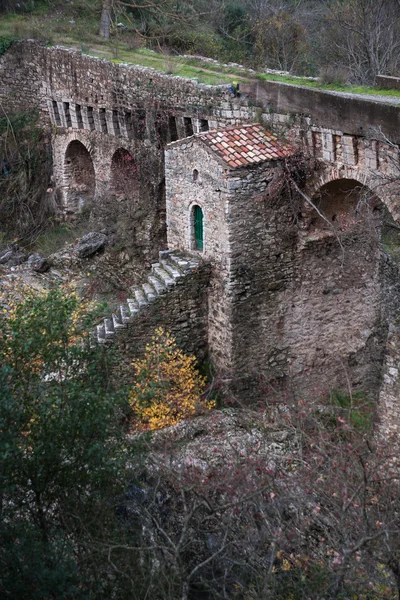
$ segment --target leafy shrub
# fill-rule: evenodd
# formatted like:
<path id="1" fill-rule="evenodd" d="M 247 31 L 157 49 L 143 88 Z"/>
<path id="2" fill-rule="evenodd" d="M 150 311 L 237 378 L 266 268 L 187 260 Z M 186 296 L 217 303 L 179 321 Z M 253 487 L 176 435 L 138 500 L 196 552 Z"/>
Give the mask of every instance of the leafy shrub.
<path id="1" fill-rule="evenodd" d="M 0 36 L 0 56 L 2 56 L 9 48 L 13 43 L 15 41 L 18 39 L 16 36 Z"/>
<path id="2" fill-rule="evenodd" d="M 201 55 L 213 58 L 220 58 L 224 53 L 224 41 L 219 35 L 212 31 L 205 28 L 188 28 L 184 30 L 175 26 L 163 39 L 164 43 L 172 50 L 180 54 L 194 54 Z"/>
<path id="3" fill-rule="evenodd" d="M 205 402 L 201 396 L 205 388 L 205 379 L 198 372 L 195 367 L 196 357 L 186 355 L 177 347 L 176 342 L 172 336 L 161 328 L 157 328 L 151 342 L 147 345 L 144 358 L 133 362 L 136 373 L 136 383 L 130 393 L 129 399 L 139 426 L 154 430 L 175 424 L 184 419 L 192 416 L 200 410 L 208 410 L 214 407 L 214 402 Z"/>
<path id="4" fill-rule="evenodd" d="M 0 465 L 1 483 L 0 506 L 0 597 L 27 600 L 54 598 L 61 600 L 115 597 L 126 598 L 118 583 L 119 576 L 109 568 L 106 556 L 97 550 L 110 539 L 123 534 L 115 509 L 115 501 L 127 487 L 125 462 L 127 458 L 121 415 L 125 407 L 126 395 L 115 390 L 109 378 L 112 354 L 79 342 L 87 337 L 88 328 L 96 317 L 94 310 L 82 303 L 74 292 L 56 288 L 47 293 L 39 294 L 20 289 L 17 298 L 2 298 L 0 302 L 6 310 L 0 310 Z"/>

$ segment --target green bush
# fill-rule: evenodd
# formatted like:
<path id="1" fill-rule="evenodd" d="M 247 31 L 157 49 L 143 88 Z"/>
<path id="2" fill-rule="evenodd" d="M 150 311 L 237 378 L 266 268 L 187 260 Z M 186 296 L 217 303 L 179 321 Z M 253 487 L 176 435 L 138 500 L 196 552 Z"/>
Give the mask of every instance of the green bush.
<path id="1" fill-rule="evenodd" d="M 125 599 L 125 576 L 119 575 L 109 563 L 104 548 L 124 537 L 123 526 L 116 510 L 118 500 L 127 488 L 129 472 L 125 467 L 130 455 L 124 441 L 122 420 L 126 395 L 114 388 L 110 374 L 112 367 L 112 354 L 81 343 L 96 317 L 94 312 L 83 307 L 75 293 L 56 288 L 44 295 L 35 295 L 19 290 L 25 297 L 21 300 L 2 299 L 8 304 L 7 313 L 0 311 L 0 493 L 0 597 L 24 600 L 39 600 L 54 598 L 63 600 L 116 597 Z M 124 571 L 120 561 L 117 566 Z"/>
<path id="2" fill-rule="evenodd" d="M 15 36 L 0 36 L 0 55 L 1 57 L 18 38 Z"/>

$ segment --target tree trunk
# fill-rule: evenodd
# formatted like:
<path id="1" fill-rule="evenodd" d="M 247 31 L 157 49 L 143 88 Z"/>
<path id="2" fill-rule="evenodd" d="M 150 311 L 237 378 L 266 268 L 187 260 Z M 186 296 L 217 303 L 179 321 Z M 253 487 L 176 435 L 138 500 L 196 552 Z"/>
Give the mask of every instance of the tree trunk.
<path id="1" fill-rule="evenodd" d="M 111 15 L 112 4 L 112 0 L 103 0 L 103 4 L 100 22 L 100 26 L 99 35 L 108 41 L 110 35 Z"/>

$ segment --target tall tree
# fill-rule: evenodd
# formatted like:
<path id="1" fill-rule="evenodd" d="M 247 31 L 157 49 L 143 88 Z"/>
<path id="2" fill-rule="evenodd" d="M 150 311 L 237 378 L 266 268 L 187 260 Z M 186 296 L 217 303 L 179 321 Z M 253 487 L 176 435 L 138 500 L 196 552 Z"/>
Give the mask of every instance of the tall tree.
<path id="1" fill-rule="evenodd" d="M 22 303 L 6 299 L 8 310 L 0 313 L 0 597 L 24 600 L 62 600 L 110 597 L 114 594 L 119 598 L 133 597 L 124 593 L 125 575 L 119 589 L 119 575 L 108 561 L 105 549 L 109 536 L 116 540 L 121 529 L 116 508 L 118 499 L 127 487 L 126 453 L 121 416 L 121 395 L 116 393 L 109 376 L 109 353 L 79 344 L 90 321 L 88 315 L 82 313 L 80 301 L 74 293 L 65 294 L 56 288 L 44 296 L 29 295 Z"/>
<path id="2" fill-rule="evenodd" d="M 331 13 L 331 29 L 333 47 L 338 51 L 341 62 L 349 68 L 353 80 L 360 83 L 374 83 L 376 77 L 379 73 L 388 74 L 396 74 L 400 66 L 400 5 L 398 0 L 349 0 L 345 2 L 338 1 L 333 5 Z"/>
<path id="3" fill-rule="evenodd" d="M 99 33 L 105 40 L 109 39 L 113 14 L 123 14 L 137 33 L 143 35 L 139 27 L 135 26 L 134 21 L 134 14 L 145 20 L 168 20 L 173 22 L 180 21 L 184 21 L 187 14 L 191 12 L 191 2 L 181 2 L 174 0 L 103 0 Z"/>

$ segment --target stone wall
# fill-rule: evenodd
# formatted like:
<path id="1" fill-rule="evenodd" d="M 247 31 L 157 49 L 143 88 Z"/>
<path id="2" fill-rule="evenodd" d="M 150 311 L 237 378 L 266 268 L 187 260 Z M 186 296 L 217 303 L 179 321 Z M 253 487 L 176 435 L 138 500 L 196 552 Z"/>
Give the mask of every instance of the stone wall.
<path id="1" fill-rule="evenodd" d="M 242 86 L 243 91 L 249 93 L 255 105 L 263 107 L 265 113 L 289 116 L 291 121 L 297 116 L 307 117 L 315 128 L 329 130 L 338 130 L 350 135 L 369 137 L 375 137 L 377 130 L 381 132 L 395 143 L 400 143 L 400 104 L 379 101 L 377 97 L 372 94 L 363 95 L 314 89 L 280 82 L 266 81 L 257 81 L 248 86 Z"/>
<path id="2" fill-rule="evenodd" d="M 91 214 L 92 226 L 112 233 L 119 247 L 123 247 L 129 259 L 147 268 L 166 242 L 164 180 L 164 145 L 174 139 L 182 138 L 196 132 L 251 118 L 252 111 L 247 102 L 234 97 L 227 86 L 205 86 L 191 80 L 168 76 L 151 69 L 130 65 L 116 64 L 84 55 L 77 51 L 54 47 L 50 48 L 34 42 L 22 42 L 14 44 L 0 60 L 0 100 L 7 109 L 17 111 L 38 106 L 44 124 L 53 128 L 54 190 L 60 214 L 70 221 L 81 211 Z M 112 172 L 113 159 L 120 148 L 131 155 L 137 171 L 137 176 L 130 186 L 127 181 L 125 193 L 115 188 L 115 177 Z M 78 155 L 90 157 L 89 168 L 84 167 L 87 174 L 94 169 L 94 183 L 72 173 L 80 161 Z"/>
<path id="3" fill-rule="evenodd" d="M 86 205 L 98 225 L 119 232 L 119 245 L 125 246 L 131 261 L 136 255 L 147 264 L 165 244 L 165 221 L 163 149 L 167 143 L 206 129 L 260 119 L 271 129 L 283 133 L 296 144 L 303 144 L 308 152 L 325 163 L 352 171 L 352 177 L 365 183 L 374 168 L 380 176 L 391 166 L 394 149 L 383 141 L 366 139 L 374 127 L 395 141 L 399 123 L 399 108 L 376 102 L 371 98 L 360 99 L 274 82 L 255 82 L 242 88 L 241 97 L 232 96 L 229 85 L 211 86 L 199 84 L 195 81 L 163 74 L 144 67 L 113 63 L 60 47 L 48 47 L 32 41 L 16 42 L 0 59 L 0 101 L 7 110 L 20 110 L 38 105 L 43 123 L 53 125 L 54 187 L 61 213 L 68 218 Z M 71 191 L 67 175 L 66 154 L 69 144 L 73 140 L 81 141 L 91 156 L 95 173 L 94 198 L 83 189 L 79 182 L 73 181 Z M 122 147 L 131 154 L 138 168 L 139 184 L 127 199 L 116 198 L 110 177 L 111 165 L 115 151 Z"/>
<path id="4" fill-rule="evenodd" d="M 58 206 L 68 220 L 76 218 L 82 210 L 91 215 L 92 227 L 107 231 L 135 264 L 143 269 L 147 269 L 161 248 L 166 245 L 164 178 L 163 160 L 157 148 L 146 146 L 143 141 L 111 136 L 97 132 L 65 130 L 64 134 L 53 136 L 54 176 Z M 93 196 L 88 193 L 91 188 L 82 178 L 77 179 L 69 161 L 81 162 L 79 156 L 84 153 L 89 159 L 89 164 L 93 170 L 95 183 Z M 131 156 L 131 163 L 118 166 L 118 156 Z M 86 168 L 85 172 L 87 176 L 90 169 Z"/>
<path id="5" fill-rule="evenodd" d="M 127 329 L 119 331 L 114 342 L 122 354 L 125 364 L 125 373 L 130 373 L 129 366 L 133 358 L 142 357 L 146 344 L 150 342 L 156 328 L 161 327 L 173 334 L 179 345 L 185 352 L 196 356 L 200 364 L 206 357 L 208 353 L 207 290 L 210 277 L 210 265 L 202 262 L 198 269 L 179 280 L 172 289 L 141 310 Z"/>
<path id="6" fill-rule="evenodd" d="M 268 184 L 274 173 L 265 168 L 248 176 L 230 199 L 231 236 L 235 241 L 231 246 L 232 309 L 233 369 L 236 374 L 248 375 L 253 383 L 257 375 L 269 380 L 282 378 L 299 393 L 321 394 L 334 388 L 346 389 L 365 389 L 376 392 L 381 372 L 388 323 L 385 308 L 385 290 L 381 264 L 381 256 L 376 229 L 369 231 L 368 224 L 339 229 L 339 237 L 318 227 L 306 231 L 302 222 L 295 224 L 299 208 L 286 193 L 277 198 L 268 194 Z M 300 211 L 306 210 L 300 204 Z"/>
<path id="7" fill-rule="evenodd" d="M 332 222 L 337 218 L 335 231 L 316 219 L 317 213 L 299 197 L 294 197 L 278 183 L 282 181 L 281 164 L 272 161 L 257 167 L 230 170 L 205 148 L 198 139 L 171 144 L 166 154 L 168 244 L 186 250 L 192 249 L 191 230 L 191 208 L 194 202 L 204 210 L 204 256 L 212 261 L 213 270 L 209 301 L 209 341 L 211 355 L 218 369 L 241 383 L 241 389 L 248 387 L 253 395 L 257 379 L 283 379 L 300 390 L 322 394 L 331 388 L 378 390 L 389 319 L 386 287 L 379 241 L 381 212 L 372 212 L 379 199 L 370 208 L 375 222 L 361 222 L 355 217 L 357 204 L 364 190 L 355 182 L 344 181 L 342 189 L 332 189 L 322 208 Z M 198 179 L 193 179 L 193 169 L 198 170 Z"/>
<path id="8" fill-rule="evenodd" d="M 382 89 L 399 90 L 400 90 L 400 78 L 398 77 L 388 76 L 382 75 L 378 75 L 376 78 L 376 85 Z"/>
<path id="9" fill-rule="evenodd" d="M 168 147 L 165 157 L 166 181 L 168 246 L 186 251 L 196 252 L 194 245 L 193 216 L 193 209 L 196 204 L 203 210 L 204 242 L 204 250 L 198 254 L 212 263 L 212 276 L 208 299 L 209 329 L 209 344 L 212 358 L 220 369 L 231 370 L 231 316 L 229 304 L 225 301 L 229 286 L 230 258 L 230 243 L 228 222 L 229 218 L 229 183 L 226 178 L 227 170 L 220 164 L 195 140 L 189 140 L 182 143 L 173 144 Z M 195 169 L 199 175 L 194 177 Z"/>
<path id="10" fill-rule="evenodd" d="M 113 63 L 61 48 L 49 48 L 33 42 L 16 43 L 0 60 L 0 100 L 9 111 L 38 106 L 44 123 L 53 127 L 54 187 L 61 211 L 72 218 L 77 209 L 87 206 L 96 224 L 120 235 L 131 259 L 138 257 L 145 267 L 165 244 L 164 145 L 202 130 L 258 119 L 303 147 L 316 164 L 315 176 L 308 182 L 307 192 L 313 197 L 321 187 L 334 180 L 355 180 L 375 191 L 396 219 L 400 218 L 398 149 L 389 142 L 400 142 L 400 110 L 398 106 L 274 82 L 255 82 L 239 97 L 234 97 L 227 86 L 207 86 L 140 67 Z M 310 379 L 310 373 L 320 374 L 319 383 L 332 385 L 367 381 L 370 366 L 379 364 L 384 335 L 381 262 L 376 245 L 365 245 L 361 238 L 348 236 L 345 254 L 334 236 L 303 231 L 293 224 L 300 209 L 287 197 L 273 194 L 280 171 L 276 163 L 230 173 L 192 139 L 169 147 L 166 158 L 169 246 L 194 251 L 191 212 L 195 203 L 203 208 L 205 221 L 205 258 L 212 260 L 213 277 L 208 297 L 208 337 L 213 358 L 220 367 L 236 374 L 258 373 L 267 377 L 298 376 Z M 115 167 L 121 154 L 133 157 L 132 185 L 122 189 Z M 81 156 L 93 164 L 94 184 L 90 166 L 84 178 L 77 165 Z M 178 317 L 170 305 L 171 323 Z M 136 339 L 143 339 L 147 325 Z M 195 182 L 193 170 L 199 171 Z M 153 327 L 155 316 L 148 321 Z"/>

